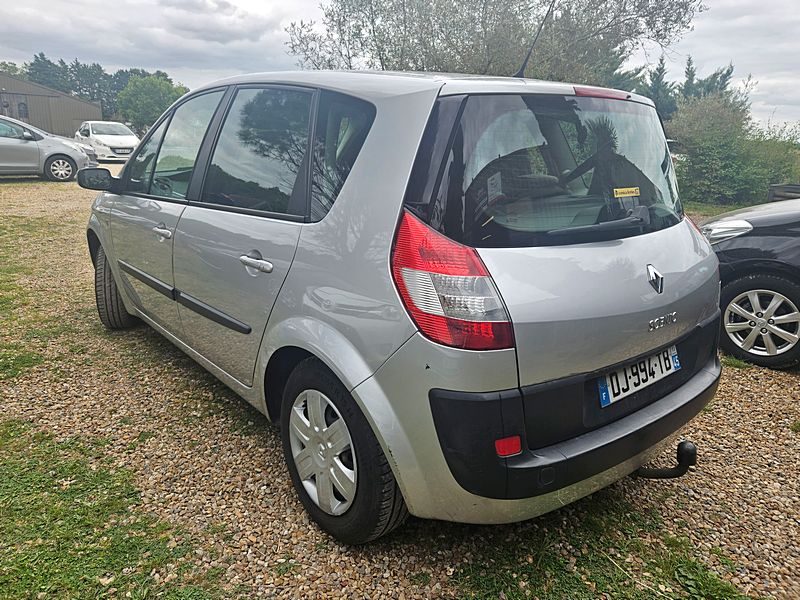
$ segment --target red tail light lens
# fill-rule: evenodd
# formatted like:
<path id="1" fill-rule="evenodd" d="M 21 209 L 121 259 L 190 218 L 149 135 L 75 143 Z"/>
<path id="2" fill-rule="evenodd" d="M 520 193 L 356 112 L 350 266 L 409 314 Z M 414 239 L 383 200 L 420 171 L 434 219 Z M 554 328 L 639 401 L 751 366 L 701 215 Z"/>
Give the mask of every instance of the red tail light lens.
<path id="1" fill-rule="evenodd" d="M 423 334 L 436 342 L 449 346 L 473 350 L 512 348 L 514 343 L 512 325 L 492 279 L 476 251 L 472 248 L 456 243 L 430 228 L 406 210 L 403 215 L 395 240 L 392 258 L 392 276 L 405 306 Z"/>
<path id="2" fill-rule="evenodd" d="M 521 437 L 518 435 L 508 437 L 495 440 L 495 447 L 497 456 L 503 458 L 513 456 L 521 453 Z"/>

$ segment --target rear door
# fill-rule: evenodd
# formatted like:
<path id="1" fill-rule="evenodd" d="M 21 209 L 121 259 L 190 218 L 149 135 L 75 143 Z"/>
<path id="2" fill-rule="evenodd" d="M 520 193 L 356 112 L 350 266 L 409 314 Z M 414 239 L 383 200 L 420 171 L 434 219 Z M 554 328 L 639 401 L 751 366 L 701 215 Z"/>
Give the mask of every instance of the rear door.
<path id="1" fill-rule="evenodd" d="M 0 173 L 12 173 L 16 174 L 27 173 L 39 173 L 39 152 L 38 143 L 32 139 L 23 138 L 24 130 L 20 125 L 0 119 Z"/>
<path id="2" fill-rule="evenodd" d="M 111 222 L 113 248 L 122 283 L 139 310 L 165 329 L 177 335 L 180 331 L 178 312 L 174 297 L 174 284 L 172 268 L 174 235 L 180 218 L 187 204 L 186 196 L 197 156 L 209 125 L 223 95 L 223 90 L 216 90 L 192 98 L 181 104 L 155 128 L 128 165 L 123 176 L 123 192 L 114 200 Z"/>
<path id="3" fill-rule="evenodd" d="M 197 202 L 191 201 L 182 216 L 176 233 L 174 262 L 175 284 L 184 338 L 191 347 L 243 384 L 251 385 L 257 353 L 270 312 L 292 263 L 301 228 L 307 212 L 309 127 L 314 94 L 307 89 L 275 86 L 240 87 L 236 92 L 210 156 L 201 195 Z"/>

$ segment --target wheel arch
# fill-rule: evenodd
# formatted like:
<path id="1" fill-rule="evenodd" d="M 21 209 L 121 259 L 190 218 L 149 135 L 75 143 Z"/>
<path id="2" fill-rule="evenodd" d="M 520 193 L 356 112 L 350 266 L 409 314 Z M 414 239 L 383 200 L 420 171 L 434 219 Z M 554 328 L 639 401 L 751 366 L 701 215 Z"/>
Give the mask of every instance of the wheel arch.
<path id="1" fill-rule="evenodd" d="M 348 339 L 333 327 L 325 322 L 305 316 L 299 316 L 286 319 L 269 327 L 262 342 L 260 354 L 261 378 L 255 379 L 263 382 L 265 408 L 271 421 L 276 422 L 280 419 L 280 410 L 284 386 L 291 370 L 304 359 L 311 357 L 317 358 L 339 379 L 349 392 L 372 375 L 374 371 Z M 366 415 L 368 408 L 359 402 L 360 408 Z"/>
<path id="2" fill-rule="evenodd" d="M 90 256 L 93 266 L 96 266 L 96 262 L 97 254 L 99 250 L 102 245 L 99 236 L 92 228 L 88 228 L 86 233 L 88 246 L 89 250 Z"/>
<path id="3" fill-rule="evenodd" d="M 721 279 L 721 283 L 723 287 L 737 280 L 750 275 L 774 275 L 783 277 L 791 281 L 796 284 L 800 285 L 800 269 L 794 267 L 786 263 L 773 260 L 751 260 L 733 264 L 720 272 Z"/>

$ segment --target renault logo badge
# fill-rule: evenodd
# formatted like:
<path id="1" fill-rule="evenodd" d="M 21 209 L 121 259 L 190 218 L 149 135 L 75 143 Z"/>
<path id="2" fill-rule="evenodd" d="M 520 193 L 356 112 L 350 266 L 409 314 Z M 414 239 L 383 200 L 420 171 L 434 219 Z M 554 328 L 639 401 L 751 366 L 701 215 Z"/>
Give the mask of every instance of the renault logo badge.
<path id="1" fill-rule="evenodd" d="M 650 284 L 659 295 L 663 292 L 664 280 L 663 276 L 658 272 L 652 264 L 648 264 L 647 269 L 648 279 Z"/>

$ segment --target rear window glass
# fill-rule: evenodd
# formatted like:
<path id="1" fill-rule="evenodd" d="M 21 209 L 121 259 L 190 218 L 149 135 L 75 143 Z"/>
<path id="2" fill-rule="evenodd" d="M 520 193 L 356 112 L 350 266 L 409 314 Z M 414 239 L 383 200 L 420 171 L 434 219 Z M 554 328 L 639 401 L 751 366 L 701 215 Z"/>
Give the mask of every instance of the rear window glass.
<path id="1" fill-rule="evenodd" d="M 439 165 L 416 165 L 405 204 L 433 227 L 455 240 L 475 247 L 512 247 L 574 243 L 599 239 L 615 239 L 654 231 L 677 224 L 683 216 L 670 156 L 656 111 L 650 106 L 631 101 L 546 95 L 481 95 L 463 99 L 461 118 L 447 131 L 426 132 L 423 144 L 435 144 L 445 138 L 450 142 Z M 426 186 L 413 178 L 437 182 Z M 413 195 L 424 189 L 426 194 Z"/>

